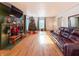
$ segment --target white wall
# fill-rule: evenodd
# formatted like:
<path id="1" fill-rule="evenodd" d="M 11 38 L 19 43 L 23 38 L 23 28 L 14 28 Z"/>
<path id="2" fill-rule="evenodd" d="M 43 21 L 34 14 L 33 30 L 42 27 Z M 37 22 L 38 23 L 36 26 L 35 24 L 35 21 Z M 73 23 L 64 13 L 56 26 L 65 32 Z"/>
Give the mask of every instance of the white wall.
<path id="1" fill-rule="evenodd" d="M 55 21 L 55 17 L 46 17 L 46 30 L 53 30 L 54 28 Z"/>

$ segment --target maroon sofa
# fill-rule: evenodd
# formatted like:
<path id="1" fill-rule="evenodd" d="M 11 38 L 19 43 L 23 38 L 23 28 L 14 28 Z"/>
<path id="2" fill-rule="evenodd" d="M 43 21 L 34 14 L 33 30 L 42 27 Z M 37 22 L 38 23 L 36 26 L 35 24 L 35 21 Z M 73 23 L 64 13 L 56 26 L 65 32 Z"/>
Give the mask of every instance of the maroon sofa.
<path id="1" fill-rule="evenodd" d="M 56 35 L 53 36 L 56 38 L 56 43 L 62 52 L 65 56 L 73 56 L 71 55 L 75 56 L 79 56 L 79 29 L 75 29 L 77 28 L 73 29 L 75 28 L 70 29 L 66 27 L 63 27 L 59 28 L 59 33 Z"/>

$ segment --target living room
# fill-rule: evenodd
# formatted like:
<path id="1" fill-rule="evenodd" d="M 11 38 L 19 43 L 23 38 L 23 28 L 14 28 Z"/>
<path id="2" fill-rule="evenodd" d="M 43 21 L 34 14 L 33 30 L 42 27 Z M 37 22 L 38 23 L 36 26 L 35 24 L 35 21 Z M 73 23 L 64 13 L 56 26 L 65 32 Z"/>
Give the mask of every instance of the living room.
<path id="1" fill-rule="evenodd" d="M 31 2 L 4 2 L 0 3 L 0 34 L 0 55 L 3 56 L 79 56 L 79 3 L 77 2 L 45 2 L 35 2 L 31 3 Z M 23 7 L 24 6 L 26 7 Z"/>

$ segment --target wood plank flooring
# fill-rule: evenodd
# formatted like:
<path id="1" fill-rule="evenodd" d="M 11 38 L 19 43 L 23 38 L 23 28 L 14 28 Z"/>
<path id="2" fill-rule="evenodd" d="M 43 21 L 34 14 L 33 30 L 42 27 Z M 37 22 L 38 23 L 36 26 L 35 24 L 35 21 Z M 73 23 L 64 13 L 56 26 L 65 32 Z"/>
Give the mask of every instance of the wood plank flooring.
<path id="1" fill-rule="evenodd" d="M 22 40 L 20 41 L 22 42 L 20 42 L 10 50 L 0 50 L 0 55 L 3 56 L 1 55 L 6 56 L 62 56 L 63 54 L 62 53 L 56 45 L 50 38 L 47 33 L 48 32 L 38 32 L 38 33 L 33 35 L 31 34 L 27 34 L 25 38 Z"/>

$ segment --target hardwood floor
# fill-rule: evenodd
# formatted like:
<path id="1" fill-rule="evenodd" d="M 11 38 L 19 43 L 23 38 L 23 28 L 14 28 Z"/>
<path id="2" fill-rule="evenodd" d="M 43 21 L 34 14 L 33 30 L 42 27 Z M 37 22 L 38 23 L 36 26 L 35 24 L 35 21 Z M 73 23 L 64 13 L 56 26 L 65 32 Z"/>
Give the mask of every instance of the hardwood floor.
<path id="1" fill-rule="evenodd" d="M 63 55 L 59 49 L 56 45 L 50 38 L 47 33 L 48 32 L 37 32 L 39 33 L 32 35 L 33 34 L 29 35 L 31 34 L 27 34 L 25 38 L 22 40 L 20 41 L 22 42 L 20 42 L 10 50 L 0 50 L 0 55 L 9 56 L 62 56 Z"/>

